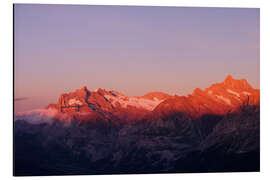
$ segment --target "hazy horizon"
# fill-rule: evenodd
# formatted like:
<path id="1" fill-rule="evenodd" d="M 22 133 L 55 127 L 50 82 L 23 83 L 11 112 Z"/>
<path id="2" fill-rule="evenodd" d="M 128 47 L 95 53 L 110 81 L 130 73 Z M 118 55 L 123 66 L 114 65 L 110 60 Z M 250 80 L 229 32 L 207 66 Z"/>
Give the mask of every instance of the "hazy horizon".
<path id="1" fill-rule="evenodd" d="M 140 96 L 152 91 L 159 91 L 174 95 L 185 95 L 190 93 L 196 88 L 204 89 L 214 83 L 223 81 L 229 74 L 238 79 L 246 78 L 254 88 L 259 88 L 260 84 L 259 80 L 260 76 L 259 45 L 259 9 L 243 8 L 202 8 L 168 7 L 117 6 L 65 5 L 45 5 L 15 4 L 14 9 L 14 45 L 15 111 L 22 111 L 37 108 L 43 108 L 50 103 L 56 103 L 58 98 L 61 93 L 71 92 L 85 85 L 91 90 L 98 88 L 109 90 L 115 90 L 130 96 Z"/>

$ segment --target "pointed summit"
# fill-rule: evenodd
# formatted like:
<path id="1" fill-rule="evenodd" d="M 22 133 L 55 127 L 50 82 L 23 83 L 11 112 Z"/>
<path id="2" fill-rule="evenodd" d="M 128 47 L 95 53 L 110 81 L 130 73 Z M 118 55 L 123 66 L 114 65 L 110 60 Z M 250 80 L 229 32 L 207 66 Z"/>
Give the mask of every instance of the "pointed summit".
<path id="1" fill-rule="evenodd" d="M 88 88 L 86 87 L 88 86 L 82 86 L 82 87 L 76 90 L 76 92 L 89 92 Z"/>
<path id="2" fill-rule="evenodd" d="M 233 78 L 230 74 L 226 77 L 225 81 L 229 81 L 233 80 Z"/>
<path id="3" fill-rule="evenodd" d="M 101 88 L 97 88 L 94 92 L 96 92 L 101 95 L 103 96 L 107 94 L 111 94 L 110 93 L 106 91 L 107 90 Z"/>
<path id="4" fill-rule="evenodd" d="M 88 90 L 87 86 L 83 86 L 79 89 L 81 90 L 88 91 Z"/>
<path id="5" fill-rule="evenodd" d="M 198 88 L 195 88 L 192 94 L 195 95 L 193 94 L 198 94 L 196 95 L 203 93 L 202 89 Z"/>
<path id="6" fill-rule="evenodd" d="M 242 90 L 253 89 L 251 85 L 248 83 L 246 79 L 235 79 L 230 75 L 228 75 L 224 81 L 223 83 L 229 88 L 232 88 Z"/>
<path id="7" fill-rule="evenodd" d="M 75 92 L 78 96 L 82 97 L 86 97 L 90 95 L 90 91 L 88 90 L 86 86 L 82 86 L 81 88 L 76 90 Z"/>

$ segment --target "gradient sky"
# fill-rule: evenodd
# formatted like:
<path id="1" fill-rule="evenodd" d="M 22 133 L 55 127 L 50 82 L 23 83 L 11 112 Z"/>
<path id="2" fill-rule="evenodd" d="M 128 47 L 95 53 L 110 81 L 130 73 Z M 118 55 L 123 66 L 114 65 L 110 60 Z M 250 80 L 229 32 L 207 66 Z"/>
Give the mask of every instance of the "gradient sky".
<path id="1" fill-rule="evenodd" d="M 246 78 L 254 88 L 259 88 L 259 9 L 219 8 L 194 8 L 172 7 L 106 6 L 64 5 L 42 5 L 16 4 L 14 8 L 15 64 L 15 112 L 44 107 L 50 103 L 56 103 L 58 98 L 61 93 L 74 91 L 84 85 L 93 90 L 99 87 L 109 90 L 116 90 L 130 96 L 137 96 L 153 91 L 160 91 L 172 94 L 184 95 L 190 93 L 197 87 L 204 89 L 213 83 L 223 81 L 227 75 L 231 74 L 234 78 Z"/>

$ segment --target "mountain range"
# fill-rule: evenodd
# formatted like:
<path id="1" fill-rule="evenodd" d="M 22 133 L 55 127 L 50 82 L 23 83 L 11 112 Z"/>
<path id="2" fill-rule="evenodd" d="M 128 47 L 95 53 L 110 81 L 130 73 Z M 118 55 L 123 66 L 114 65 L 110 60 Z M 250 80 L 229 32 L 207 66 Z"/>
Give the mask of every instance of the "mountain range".
<path id="1" fill-rule="evenodd" d="M 35 110 L 15 114 L 14 131 L 14 175 L 18 176 L 49 175 L 74 175 L 107 174 L 165 173 L 226 172 L 248 172 L 260 170 L 260 91 L 254 88 L 244 79 L 236 80 L 229 75 L 223 82 L 214 84 L 203 90 L 197 88 L 190 94 L 186 96 L 169 95 L 161 92 L 151 92 L 143 96 L 129 97 L 121 93 L 111 90 L 97 89 L 91 92 L 85 86 L 70 93 L 61 94 L 56 104 L 50 104 L 45 109 Z"/>
<path id="2" fill-rule="evenodd" d="M 80 119 L 93 119 L 100 118 L 119 119 L 127 121 L 141 119 L 145 117 L 150 117 L 154 118 L 171 115 L 180 112 L 192 117 L 194 119 L 206 114 L 223 115 L 228 113 L 237 111 L 243 104 L 258 105 L 260 101 L 260 93 L 259 89 L 255 89 L 244 79 L 236 80 L 229 74 L 224 81 L 219 83 L 214 84 L 204 90 L 197 88 L 190 94 L 186 96 L 171 95 L 161 92 L 151 92 L 141 96 L 129 97 L 123 94 L 113 90 L 108 91 L 104 89 L 99 88 L 93 91 L 89 91 L 86 86 L 84 86 L 74 92 L 61 94 L 58 100 L 57 104 L 51 104 L 46 107 L 48 109 L 55 109 L 60 112 L 75 115 L 76 117 L 76 112 L 84 112 L 84 116 L 80 115 Z"/>

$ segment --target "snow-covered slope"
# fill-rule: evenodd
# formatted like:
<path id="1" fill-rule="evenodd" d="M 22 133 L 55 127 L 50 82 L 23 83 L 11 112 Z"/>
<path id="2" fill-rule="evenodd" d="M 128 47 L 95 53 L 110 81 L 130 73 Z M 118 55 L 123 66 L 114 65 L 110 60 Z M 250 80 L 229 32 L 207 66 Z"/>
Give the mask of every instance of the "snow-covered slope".
<path id="1" fill-rule="evenodd" d="M 113 106 L 117 106 L 117 104 L 121 104 L 119 105 L 123 108 L 127 108 L 128 106 L 132 106 L 137 108 L 144 109 L 151 111 L 160 103 L 164 100 L 158 100 L 160 99 L 156 98 L 153 100 L 148 99 L 144 98 L 134 97 L 129 97 L 120 95 L 120 96 L 109 95 L 105 95 L 105 99 L 106 98 L 111 102 Z"/>

